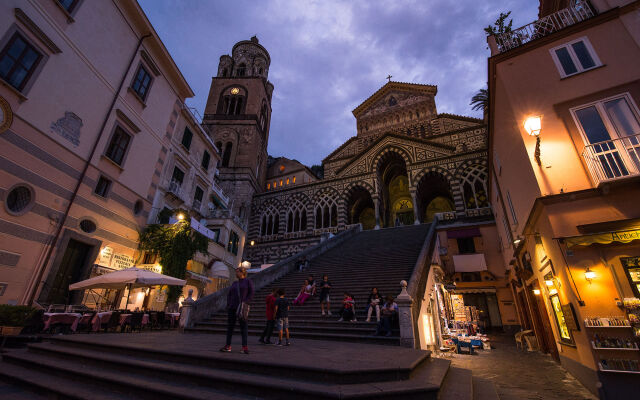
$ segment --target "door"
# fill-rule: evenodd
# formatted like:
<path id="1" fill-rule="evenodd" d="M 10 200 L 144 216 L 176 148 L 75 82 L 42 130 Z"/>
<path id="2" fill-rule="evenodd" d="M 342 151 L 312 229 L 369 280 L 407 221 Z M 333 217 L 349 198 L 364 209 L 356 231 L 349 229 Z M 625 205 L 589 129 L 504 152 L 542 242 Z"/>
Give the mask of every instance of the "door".
<path id="1" fill-rule="evenodd" d="M 541 300 L 541 295 L 533 295 L 534 285 L 530 285 L 526 287 L 525 294 L 529 302 L 533 319 L 534 328 L 541 350 L 546 353 L 550 353 L 553 358 L 557 361 L 559 361 L 559 355 L 549 320 L 545 305 Z"/>
<path id="2" fill-rule="evenodd" d="M 486 293 L 486 300 L 490 319 L 492 327 L 496 328 L 497 327 L 502 327 L 502 322 L 496 295 L 492 293 Z"/>
<path id="3" fill-rule="evenodd" d="M 69 239 L 69 241 L 53 284 L 48 296 L 47 303 L 52 304 L 72 304 L 74 298 L 81 296 L 82 292 L 80 291 L 69 293 L 68 286 L 72 283 L 80 281 L 83 275 L 84 270 L 87 265 L 87 258 L 93 246 L 77 241 L 73 239 Z"/>

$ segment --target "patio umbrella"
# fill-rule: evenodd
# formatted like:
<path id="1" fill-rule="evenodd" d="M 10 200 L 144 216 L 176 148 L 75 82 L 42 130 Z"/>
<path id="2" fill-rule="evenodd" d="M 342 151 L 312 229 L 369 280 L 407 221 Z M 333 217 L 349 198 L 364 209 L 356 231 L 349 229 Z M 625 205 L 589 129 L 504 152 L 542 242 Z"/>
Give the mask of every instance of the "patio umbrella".
<path id="1" fill-rule="evenodd" d="M 159 285 L 167 285 L 184 286 L 187 281 L 139 268 L 133 267 L 105 274 L 69 285 L 69 290 L 104 289 L 119 289 L 125 286 L 129 288 L 127 296 L 127 305 L 132 287 L 145 287 Z"/>

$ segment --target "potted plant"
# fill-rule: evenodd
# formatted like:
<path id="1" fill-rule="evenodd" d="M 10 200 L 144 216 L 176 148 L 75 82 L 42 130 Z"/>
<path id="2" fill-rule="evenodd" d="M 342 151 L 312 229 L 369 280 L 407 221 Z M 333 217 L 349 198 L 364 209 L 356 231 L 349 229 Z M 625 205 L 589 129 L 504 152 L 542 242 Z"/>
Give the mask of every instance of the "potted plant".
<path id="1" fill-rule="evenodd" d="M 4 304 L 0 306 L 0 327 L 2 328 L 1 332 L 3 336 L 12 336 L 19 335 L 26 323 L 35 311 L 35 308 L 27 306 L 16 306 Z"/>

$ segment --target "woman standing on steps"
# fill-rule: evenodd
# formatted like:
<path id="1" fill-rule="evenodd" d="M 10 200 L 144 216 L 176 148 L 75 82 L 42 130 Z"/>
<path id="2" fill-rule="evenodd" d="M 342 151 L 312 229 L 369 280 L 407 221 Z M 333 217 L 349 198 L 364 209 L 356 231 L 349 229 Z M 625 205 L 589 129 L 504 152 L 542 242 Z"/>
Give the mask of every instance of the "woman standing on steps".
<path id="1" fill-rule="evenodd" d="M 233 332 L 235 328 L 236 320 L 238 320 L 240 326 L 242 338 L 242 351 L 245 355 L 249 353 L 247 342 L 248 330 L 248 324 L 246 312 L 248 305 L 252 300 L 254 293 L 254 288 L 253 284 L 247 277 L 247 270 L 240 266 L 236 271 L 236 276 L 238 280 L 232 284 L 229 290 L 227 298 L 227 307 L 228 317 L 227 326 L 226 345 L 219 350 L 222 352 L 231 352 L 231 343 Z"/>

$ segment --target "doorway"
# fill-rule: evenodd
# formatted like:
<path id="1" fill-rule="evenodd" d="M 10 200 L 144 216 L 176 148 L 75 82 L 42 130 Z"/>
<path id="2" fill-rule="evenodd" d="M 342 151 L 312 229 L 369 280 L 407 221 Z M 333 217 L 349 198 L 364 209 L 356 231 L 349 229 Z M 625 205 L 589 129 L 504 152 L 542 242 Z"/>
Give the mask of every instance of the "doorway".
<path id="1" fill-rule="evenodd" d="M 534 290 L 539 288 L 531 284 L 526 286 L 525 293 L 530 307 L 533 320 L 534 330 L 540 346 L 540 350 L 545 353 L 549 353 L 555 360 L 559 362 L 559 353 L 551 327 L 546 309 L 540 295 L 534 295 Z"/>
<path id="2" fill-rule="evenodd" d="M 49 304 L 73 304 L 76 299 L 78 303 L 82 298 L 82 292 L 78 291 L 70 293 L 68 288 L 71 283 L 80 281 L 85 274 L 88 263 L 88 256 L 95 247 L 70 238 L 45 302 Z"/>

